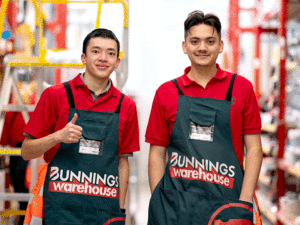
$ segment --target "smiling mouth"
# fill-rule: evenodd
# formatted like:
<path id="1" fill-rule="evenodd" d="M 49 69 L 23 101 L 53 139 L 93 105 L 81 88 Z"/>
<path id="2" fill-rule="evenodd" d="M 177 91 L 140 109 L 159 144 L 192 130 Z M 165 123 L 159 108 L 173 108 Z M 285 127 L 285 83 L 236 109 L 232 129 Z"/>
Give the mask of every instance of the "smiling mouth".
<path id="1" fill-rule="evenodd" d="M 109 67 L 105 65 L 96 65 L 97 68 L 103 70 L 107 69 Z"/>
<path id="2" fill-rule="evenodd" d="M 210 55 L 195 55 L 198 57 L 208 57 Z"/>

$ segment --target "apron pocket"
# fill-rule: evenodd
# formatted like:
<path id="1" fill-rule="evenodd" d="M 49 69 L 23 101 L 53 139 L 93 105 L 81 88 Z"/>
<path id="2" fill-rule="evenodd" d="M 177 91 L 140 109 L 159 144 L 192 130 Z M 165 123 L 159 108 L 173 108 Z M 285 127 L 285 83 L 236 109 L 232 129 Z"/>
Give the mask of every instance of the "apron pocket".
<path id="1" fill-rule="evenodd" d="M 230 225 L 234 224 L 245 225 L 253 225 L 253 205 L 250 203 L 232 199 L 223 198 L 207 195 L 198 194 L 193 192 L 188 192 L 172 190 L 160 189 L 155 190 L 151 198 L 149 209 L 149 225 L 164 224 L 169 225 L 220 225 L 226 224 Z"/>
<path id="2" fill-rule="evenodd" d="M 221 198 L 217 197 L 213 197 L 214 201 L 219 201 L 223 204 L 222 205 L 218 207 L 212 215 L 208 224 L 214 224 L 216 225 L 220 224 L 225 224 L 232 225 L 230 224 L 248 225 L 252 225 L 253 223 L 253 204 L 248 202 L 238 200 L 238 199 Z"/>
<path id="3" fill-rule="evenodd" d="M 79 153 L 84 154 L 95 155 L 99 155 L 100 157 L 103 153 L 103 146 L 106 133 L 106 126 L 103 124 L 97 123 L 90 121 L 82 121 L 81 125 L 82 125 L 83 130 L 82 131 L 82 136 L 80 137 L 79 146 Z"/>
<path id="4" fill-rule="evenodd" d="M 192 108 L 189 113 L 190 124 L 189 139 L 196 140 L 212 142 L 213 141 L 214 131 L 214 127 L 216 112 L 213 110 L 205 109 L 197 110 Z"/>
<path id="5" fill-rule="evenodd" d="M 91 217 L 85 220 L 83 224 L 92 225 L 96 224 L 110 225 L 125 225 L 126 215 L 126 214 L 119 212 L 121 213 L 112 212 L 101 210 L 96 211 L 92 210 L 90 211 L 92 212 L 90 215 Z"/>
<path id="6" fill-rule="evenodd" d="M 86 138 L 87 139 L 101 141 L 103 141 L 106 135 L 106 125 L 100 123 L 84 120 L 81 123 L 82 128 L 83 128 L 82 132 L 82 136 Z"/>
<path id="7" fill-rule="evenodd" d="M 79 210 L 75 208 L 73 209 L 67 210 L 63 208 L 58 208 L 44 207 L 44 224 L 51 225 L 63 224 L 70 225 L 80 225 L 82 224 L 82 220 L 78 218 L 80 218 Z"/>
<path id="8" fill-rule="evenodd" d="M 170 190 L 164 189 L 160 187 L 156 187 L 156 188 L 153 193 L 150 200 L 148 218 L 148 225 L 156 225 L 160 224 L 169 225 L 179 225 L 178 220 L 178 203 L 177 196 L 178 192 L 174 190 Z"/>
<path id="9" fill-rule="evenodd" d="M 45 208 L 45 218 L 48 218 L 48 221 L 45 220 L 45 224 L 50 225 L 55 225 L 59 224 L 68 225 L 83 225 L 81 224 L 90 225 L 100 224 L 103 225 L 125 225 L 126 214 L 120 212 L 120 213 L 106 211 L 93 208 L 77 208 L 75 207 L 71 209 L 59 208 Z"/>

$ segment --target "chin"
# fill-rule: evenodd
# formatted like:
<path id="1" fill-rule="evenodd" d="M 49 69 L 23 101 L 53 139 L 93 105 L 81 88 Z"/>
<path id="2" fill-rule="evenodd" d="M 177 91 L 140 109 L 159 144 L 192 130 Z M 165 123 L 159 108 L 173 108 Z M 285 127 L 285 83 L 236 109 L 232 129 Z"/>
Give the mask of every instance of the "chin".
<path id="1" fill-rule="evenodd" d="M 205 63 L 204 63 L 196 63 L 197 66 L 204 67 L 208 67 L 212 65 Z"/>

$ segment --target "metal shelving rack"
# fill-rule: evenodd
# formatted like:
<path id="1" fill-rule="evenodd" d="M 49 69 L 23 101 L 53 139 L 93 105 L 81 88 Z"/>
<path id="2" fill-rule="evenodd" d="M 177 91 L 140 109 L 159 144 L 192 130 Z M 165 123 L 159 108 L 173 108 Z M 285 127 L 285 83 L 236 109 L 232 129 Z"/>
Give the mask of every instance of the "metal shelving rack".
<path id="1" fill-rule="evenodd" d="M 2 133 L 6 111 L 12 111 L 21 112 L 26 123 L 29 119 L 28 112 L 33 111 L 34 106 L 24 104 L 17 86 L 17 82 L 13 75 L 14 68 L 39 68 L 38 71 L 42 68 L 56 68 L 55 75 L 55 84 L 61 83 L 60 74 L 60 68 L 78 68 L 86 66 L 80 63 L 55 63 L 47 61 L 45 56 L 47 51 L 45 40 L 42 32 L 46 29 L 50 31 L 59 30 L 59 32 L 54 33 L 54 37 L 56 44 L 56 51 L 64 50 L 65 46 L 66 26 L 66 4 L 73 3 L 89 4 L 87 3 L 97 4 L 97 14 L 95 20 L 95 28 L 100 28 L 100 21 L 101 11 L 103 3 L 120 3 L 123 7 L 123 46 L 120 52 L 121 63 L 116 71 L 116 86 L 119 90 L 124 86 L 128 75 L 128 34 L 129 12 L 129 5 L 128 0 L 27 0 L 33 3 L 35 11 L 36 22 L 35 39 L 35 50 L 32 55 L 17 56 L 13 54 L 7 58 L 3 66 L 5 70 L 3 79 L 2 88 L 0 94 L 0 139 Z M 16 27 L 16 19 L 17 9 L 16 5 L 9 0 L 0 0 L 0 33 L 2 35 L 4 20 L 7 16 L 11 23 Z M 31 194 L 11 193 L 0 192 L 0 201 L 28 201 Z M 43 4 L 50 4 L 55 5 L 56 11 L 56 19 L 47 24 L 44 24 Z M 0 145 L 0 156 L 20 155 L 20 149 L 14 148 L 7 148 Z M 37 100 L 44 90 L 42 72 L 35 74 L 37 84 Z M 33 160 L 30 190 L 31 190 L 37 178 L 38 159 Z M 3 224 L 3 217 L 17 214 L 20 215 L 25 212 L 6 210 L 0 212 L 0 224 Z M 12 91 L 18 99 L 18 104 L 12 105 L 8 102 Z"/>
<path id="2" fill-rule="evenodd" d="M 287 23 L 289 19 L 299 17 L 300 11 L 300 4 L 299 0 L 276 0 L 276 8 L 268 12 L 263 12 L 263 0 L 254 0 L 254 7 L 249 9 L 250 8 L 244 9 L 239 6 L 239 0 L 230 0 L 229 9 L 229 24 L 228 37 L 231 48 L 231 54 L 228 58 L 229 62 L 229 69 L 233 72 L 238 72 L 238 67 L 241 53 L 240 48 L 234 46 L 240 46 L 240 38 L 241 34 L 249 32 L 254 34 L 254 57 L 253 61 L 254 75 L 254 87 L 258 101 L 260 101 L 260 97 L 261 55 L 261 43 L 260 38 L 263 33 L 272 33 L 277 35 L 278 44 L 280 48 L 279 64 L 279 108 L 278 125 L 276 126 L 272 125 L 263 127 L 264 132 L 276 133 L 278 146 L 277 151 L 276 176 L 277 176 L 276 187 L 276 197 L 277 207 L 279 207 L 279 198 L 285 195 L 285 172 L 288 172 L 298 177 L 299 177 L 299 170 L 293 167 L 288 165 L 283 161 L 283 157 L 285 149 L 287 128 L 285 119 L 286 107 L 286 85 L 287 73 L 286 69 L 287 51 Z M 295 224 L 295 222 L 290 220 L 279 209 L 278 213 L 273 213 L 269 210 L 265 208 L 262 201 L 261 211 L 274 223 L 278 225 L 285 224 Z M 240 27 L 239 20 L 242 11 L 251 11 L 254 15 L 254 22 L 252 27 Z M 276 19 L 278 24 L 277 28 L 268 27 L 262 26 L 263 23 L 271 19 Z"/>

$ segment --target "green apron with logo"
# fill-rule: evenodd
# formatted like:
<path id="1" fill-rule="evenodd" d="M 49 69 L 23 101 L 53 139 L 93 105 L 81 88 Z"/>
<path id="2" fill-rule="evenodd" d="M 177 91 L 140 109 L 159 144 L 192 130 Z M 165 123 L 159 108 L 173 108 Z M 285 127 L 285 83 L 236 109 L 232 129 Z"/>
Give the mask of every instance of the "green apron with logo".
<path id="1" fill-rule="evenodd" d="M 121 105 L 124 95 L 122 94 L 119 104 L 115 112 L 109 113 L 80 110 L 76 109 L 70 83 L 64 83 L 70 107 L 69 111 L 68 122 L 72 119 L 75 113 L 79 114 L 76 124 L 82 127 L 82 136 L 79 142 L 70 144 L 61 143 L 54 157 L 49 164 L 44 187 L 44 216 L 43 220 L 46 225 L 57 225 L 61 224 L 76 225 L 82 224 L 109 225 L 125 225 L 125 214 L 120 212 L 119 199 L 119 189 L 118 166 L 119 161 L 118 152 L 118 140 L 119 116 Z"/>
<path id="2" fill-rule="evenodd" d="M 150 200 L 149 211 L 148 225 L 213 225 L 230 224 L 249 225 L 253 224 L 253 204 L 239 200 L 243 179 L 243 171 L 234 150 L 232 142 L 230 126 L 230 111 L 233 85 L 236 76 L 235 73 L 232 77 L 225 99 L 221 100 L 199 97 L 191 97 L 185 96 L 179 87 L 176 80 L 173 81 L 178 90 L 179 96 L 176 118 L 167 149 L 168 151 L 168 161 L 165 172 L 163 177 L 156 187 Z"/>

